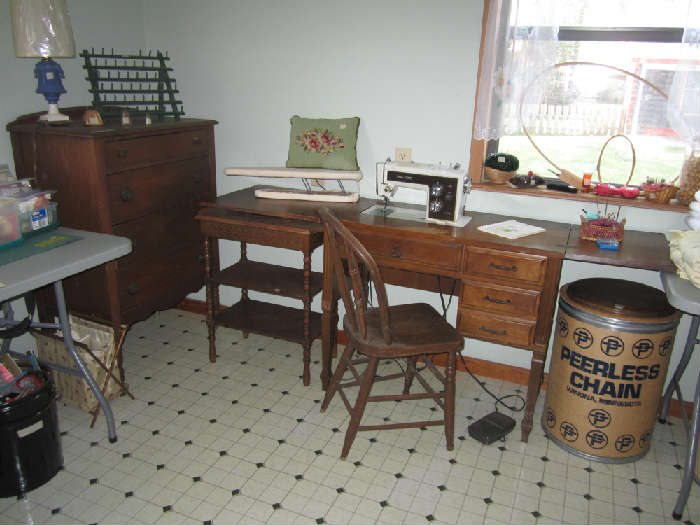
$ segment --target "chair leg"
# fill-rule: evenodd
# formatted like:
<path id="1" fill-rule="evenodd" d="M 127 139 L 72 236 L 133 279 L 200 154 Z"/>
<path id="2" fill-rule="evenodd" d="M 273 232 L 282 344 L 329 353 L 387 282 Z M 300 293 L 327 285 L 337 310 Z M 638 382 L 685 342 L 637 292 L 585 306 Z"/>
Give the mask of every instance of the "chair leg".
<path id="1" fill-rule="evenodd" d="M 416 366 L 418 358 L 417 356 L 407 358 L 407 367 L 405 375 L 404 387 L 403 392 L 404 395 L 409 393 L 412 382 L 416 372 Z"/>
<path id="2" fill-rule="evenodd" d="M 455 409 L 455 394 L 456 356 L 456 351 L 450 351 L 447 357 L 447 361 L 445 373 L 445 399 L 444 420 L 446 443 L 446 448 L 450 451 L 454 449 L 454 431 Z"/>
<path id="3" fill-rule="evenodd" d="M 698 331 L 700 324 L 700 316 L 691 316 L 691 323 L 682 356 L 670 381 L 667 387 L 663 398 L 659 420 L 661 423 L 665 423 L 667 419 L 669 405 L 675 391 L 681 406 L 683 419 L 686 426 L 686 430 L 689 431 L 689 422 L 685 411 L 682 407 L 683 401 L 679 385 L 685 370 L 692 356 L 695 347 L 698 342 Z"/>
<path id="4" fill-rule="evenodd" d="M 349 362 L 354 352 L 352 344 L 348 342 L 342 355 L 338 362 L 335 372 L 327 389 L 319 412 L 324 413 L 334 396 L 346 370 Z"/>
<path id="5" fill-rule="evenodd" d="M 694 469 L 697 458 L 697 448 L 700 431 L 700 376 L 699 374 L 696 388 L 692 429 L 689 437 L 689 441 L 682 482 L 680 491 L 672 515 L 674 519 L 680 520 L 689 495 L 694 476 Z"/>
<path id="6" fill-rule="evenodd" d="M 372 357 L 369 361 L 363 375 L 356 402 L 351 414 L 350 422 L 347 429 L 343 447 L 341 454 L 341 460 L 346 458 L 357 433 L 358 429 L 376 373 L 378 362 L 378 358 Z"/>

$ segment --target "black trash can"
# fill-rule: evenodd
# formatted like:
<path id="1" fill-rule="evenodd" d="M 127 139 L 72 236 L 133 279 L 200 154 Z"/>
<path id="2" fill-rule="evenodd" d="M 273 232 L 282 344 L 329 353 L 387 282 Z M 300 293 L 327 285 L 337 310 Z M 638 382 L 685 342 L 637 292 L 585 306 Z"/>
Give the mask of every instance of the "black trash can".
<path id="1" fill-rule="evenodd" d="M 55 392 L 50 374 L 43 370 L 27 372 L 37 376 L 41 382 L 41 388 L 23 398 L 10 401 L 0 401 L 0 497 L 19 496 L 42 485 L 48 481 L 59 471 L 63 464 L 63 458 L 59 432 Z"/>

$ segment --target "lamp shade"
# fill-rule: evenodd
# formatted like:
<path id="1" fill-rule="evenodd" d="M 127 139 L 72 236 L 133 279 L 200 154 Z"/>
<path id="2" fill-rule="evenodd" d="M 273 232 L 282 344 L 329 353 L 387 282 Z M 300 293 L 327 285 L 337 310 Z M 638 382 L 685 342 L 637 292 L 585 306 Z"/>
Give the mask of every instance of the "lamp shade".
<path id="1" fill-rule="evenodd" d="M 75 57 L 75 46 L 71 23 L 65 0 L 10 0 L 10 14 L 12 23 L 14 39 L 14 45 L 17 57 Z"/>

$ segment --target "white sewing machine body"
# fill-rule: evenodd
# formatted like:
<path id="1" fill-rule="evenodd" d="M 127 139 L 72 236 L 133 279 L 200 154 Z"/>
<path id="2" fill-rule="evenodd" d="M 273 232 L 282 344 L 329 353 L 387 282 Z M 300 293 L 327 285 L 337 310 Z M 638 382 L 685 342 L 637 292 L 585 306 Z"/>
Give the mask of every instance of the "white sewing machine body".
<path id="1" fill-rule="evenodd" d="M 425 220 L 443 224 L 464 225 L 469 218 L 462 216 L 467 195 L 471 188 L 471 180 L 466 171 L 458 165 L 450 166 L 416 163 L 402 163 L 387 161 L 376 164 L 376 178 L 377 194 L 387 199 L 395 194 L 399 187 L 413 188 L 425 191 L 426 195 Z"/>

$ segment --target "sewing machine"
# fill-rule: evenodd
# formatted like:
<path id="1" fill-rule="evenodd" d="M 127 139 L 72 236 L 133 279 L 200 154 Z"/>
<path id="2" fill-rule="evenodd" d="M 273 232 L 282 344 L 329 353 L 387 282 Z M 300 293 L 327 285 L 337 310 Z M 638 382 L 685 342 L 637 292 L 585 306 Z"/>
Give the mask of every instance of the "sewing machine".
<path id="1" fill-rule="evenodd" d="M 463 215 L 464 206 L 467 194 L 471 188 L 471 180 L 466 171 L 457 164 L 450 166 L 416 163 L 399 163 L 388 160 L 376 164 L 376 188 L 377 194 L 385 199 L 385 206 L 375 206 L 370 213 L 385 215 L 394 214 L 394 210 L 388 204 L 389 198 L 393 197 L 400 187 L 417 189 L 425 191 L 426 197 L 425 213 L 422 219 L 436 223 L 463 226 L 471 219 Z"/>

